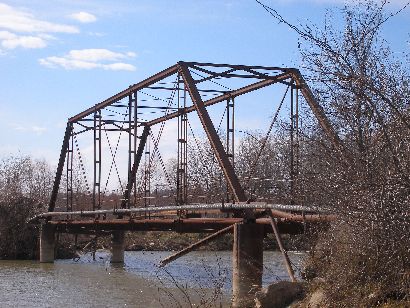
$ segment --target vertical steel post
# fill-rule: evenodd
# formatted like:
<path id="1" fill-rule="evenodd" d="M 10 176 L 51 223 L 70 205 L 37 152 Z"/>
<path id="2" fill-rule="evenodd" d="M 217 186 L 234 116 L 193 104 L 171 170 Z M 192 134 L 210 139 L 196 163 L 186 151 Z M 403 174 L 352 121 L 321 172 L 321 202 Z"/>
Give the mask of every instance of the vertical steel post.
<path id="1" fill-rule="evenodd" d="M 180 111 L 180 115 L 178 118 L 178 150 L 177 183 L 177 196 L 178 204 L 182 205 L 187 203 L 187 194 L 188 196 L 187 188 L 188 190 L 187 183 L 187 132 L 188 134 L 187 127 L 188 117 L 185 112 L 186 104 L 186 88 L 184 84 L 184 89 L 182 98 L 183 100 L 182 105 L 179 104 L 178 108 Z"/>
<path id="2" fill-rule="evenodd" d="M 293 98 L 294 92 L 294 88 L 293 79 L 292 81 L 291 88 L 290 101 L 291 99 L 290 106 L 290 193 L 291 197 L 290 204 L 294 204 L 295 200 L 294 199 L 295 195 L 294 188 L 294 96 Z"/>
<path id="3" fill-rule="evenodd" d="M 97 113 L 95 112 L 94 111 L 93 124 L 93 140 L 94 144 L 93 149 L 93 198 L 92 207 L 94 211 L 96 207 L 96 183 L 97 173 L 96 164 L 97 156 L 96 137 L 97 139 L 96 124 L 97 126 L 96 117 Z"/>
<path id="4" fill-rule="evenodd" d="M 133 94 L 132 91 L 129 95 L 128 106 L 128 154 L 127 183 L 131 182 L 132 171 L 133 161 L 135 157 L 135 138 L 133 138 L 132 131 L 132 126 L 134 123 L 133 115 L 135 98 L 133 98 Z M 132 187 L 129 193 L 128 194 L 127 193 L 128 197 L 125 201 L 126 201 L 126 206 L 124 207 L 130 208 L 131 200 L 131 195 Z M 135 113 L 134 116 L 135 118 Z"/>
<path id="5" fill-rule="evenodd" d="M 180 205 L 187 203 L 187 115 L 185 111 L 186 107 L 186 98 L 187 92 L 184 84 L 183 96 L 181 98 L 178 86 L 178 109 L 180 113 L 178 117 L 178 147 L 177 170 L 177 203 Z M 180 98 L 184 99 L 183 100 L 181 105 Z"/>
<path id="6" fill-rule="evenodd" d="M 176 176 L 176 203 L 177 205 L 181 205 L 181 179 L 180 172 L 181 148 L 180 144 L 181 134 L 181 116 L 180 101 L 181 97 L 180 90 L 180 73 L 178 73 L 177 80 L 177 105 L 178 111 L 177 126 L 177 155 Z"/>
<path id="7" fill-rule="evenodd" d="M 150 188 L 151 184 L 151 167 L 150 163 L 151 159 L 150 142 L 148 139 L 148 144 L 145 151 L 145 157 L 144 164 L 145 162 L 144 179 L 144 206 L 147 207 L 150 205 L 150 196 L 151 198 L 150 192 L 151 192 Z M 145 217 L 147 217 L 147 213 L 145 211 Z"/>
<path id="8" fill-rule="evenodd" d="M 233 97 L 227 99 L 226 109 L 227 115 L 226 141 L 226 150 L 228 158 L 231 162 L 233 169 L 235 165 L 234 162 L 234 132 L 235 128 L 234 123 L 235 125 L 234 118 L 234 98 Z M 228 202 L 232 201 L 230 196 L 231 192 L 229 188 L 229 187 L 225 188 L 227 189 L 226 201 Z"/>
<path id="9" fill-rule="evenodd" d="M 133 121 L 134 119 L 133 134 L 133 143 L 134 153 L 133 166 L 136 164 L 137 160 L 137 149 L 138 129 L 138 100 L 137 102 L 138 96 L 137 92 L 138 91 L 134 92 L 134 116 Z M 135 208 L 136 204 L 137 194 L 136 175 L 136 172 L 131 172 L 131 178 L 134 188 L 134 200 L 133 205 Z M 131 191 L 132 189 L 132 184 L 130 190 Z M 130 198 L 130 196 L 127 197 Z"/>
<path id="10" fill-rule="evenodd" d="M 101 177 L 101 110 L 96 111 L 98 112 L 94 112 L 94 127 L 93 131 L 94 135 L 94 175 L 93 196 L 93 210 L 100 209 L 101 207 L 101 193 L 100 189 Z"/>
<path id="11" fill-rule="evenodd" d="M 128 108 L 127 106 L 128 112 L 128 131 L 127 129 L 128 135 L 128 156 L 127 177 L 127 182 L 130 182 L 131 171 L 132 165 L 132 142 L 131 131 L 132 111 L 133 111 L 132 104 L 132 100 L 133 100 L 132 96 L 132 92 L 131 91 L 128 97 Z M 130 193 L 127 199 L 126 198 L 126 203 L 125 207 L 128 208 L 130 207 Z"/>
<path id="12" fill-rule="evenodd" d="M 298 184 L 299 162 L 299 110 L 298 91 L 297 86 L 294 85 L 292 80 L 291 90 L 290 123 L 290 167 L 291 189 L 291 204 L 294 204 L 298 202 Z"/>
<path id="13" fill-rule="evenodd" d="M 231 104 L 230 106 L 232 110 L 231 111 L 231 129 L 230 127 L 231 133 L 231 155 L 232 165 L 235 170 L 235 100 L 233 96 L 231 99 Z"/>
<path id="14" fill-rule="evenodd" d="M 187 149 L 188 137 L 188 117 L 186 112 L 186 106 L 187 92 L 185 84 L 184 85 L 184 99 L 183 104 L 182 125 L 182 130 L 183 138 L 184 142 L 182 143 L 183 151 L 183 162 L 182 166 L 184 171 L 183 174 L 183 203 L 186 204 L 188 203 L 188 185 L 187 181 L 188 167 Z"/>
<path id="15" fill-rule="evenodd" d="M 297 86 L 295 89 L 295 154 L 295 182 L 296 196 L 298 199 L 300 190 L 299 189 L 299 170 L 300 158 L 299 127 L 299 100 L 298 96 L 299 94 Z M 296 202 L 300 202 L 300 200 L 296 200 Z"/>
<path id="16" fill-rule="evenodd" d="M 98 115 L 98 120 L 99 118 L 98 125 L 98 162 L 99 160 L 98 169 L 98 186 L 97 193 L 98 191 L 97 208 L 100 209 L 101 207 L 101 183 L 102 155 L 102 147 L 101 143 L 102 141 L 102 115 L 101 110 L 99 110 Z"/>

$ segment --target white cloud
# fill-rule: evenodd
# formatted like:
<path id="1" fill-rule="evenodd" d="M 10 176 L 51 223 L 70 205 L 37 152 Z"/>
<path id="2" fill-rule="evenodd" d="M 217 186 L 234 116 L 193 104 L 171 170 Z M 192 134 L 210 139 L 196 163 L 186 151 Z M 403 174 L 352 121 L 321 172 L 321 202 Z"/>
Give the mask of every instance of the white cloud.
<path id="1" fill-rule="evenodd" d="M 44 21 L 36 18 L 31 14 L 0 2 L 0 46 L 4 49 L 9 50 L 17 48 L 24 48 L 29 49 L 46 47 L 49 40 L 55 39 L 55 37 L 49 33 L 77 33 L 79 32 L 78 28 L 72 26 Z M 1 50 L 0 55 L 5 53 Z"/>
<path id="2" fill-rule="evenodd" d="M 68 53 L 68 57 L 75 60 L 87 61 L 91 62 L 106 61 L 116 61 L 122 59 L 136 56 L 135 53 L 129 52 L 125 54 L 111 51 L 106 49 L 84 49 L 80 50 L 72 50 Z"/>
<path id="3" fill-rule="evenodd" d="M 13 33 L 6 31 L 0 31 L 0 44 L 3 48 L 8 49 L 14 49 L 18 47 L 27 48 L 44 48 L 47 44 L 45 40 L 39 36 L 19 36 Z"/>
<path id="4" fill-rule="evenodd" d="M 76 27 L 68 25 L 49 22 L 37 19 L 31 14 L 14 8 L 10 6 L 0 2 L 0 28 L 1 28 L 16 32 L 33 33 L 78 33 L 79 29 Z"/>
<path id="5" fill-rule="evenodd" d="M 115 63 L 104 65 L 103 64 L 103 69 L 107 70 L 120 71 L 118 70 L 131 71 L 135 71 L 136 68 L 132 65 L 130 64 L 124 63 L 118 62 L 120 63 Z"/>
<path id="6" fill-rule="evenodd" d="M 84 61 L 79 60 L 71 59 L 68 57 L 58 57 L 52 56 L 50 57 L 44 58 L 39 60 L 39 63 L 44 66 L 46 66 L 52 68 L 62 67 L 68 70 L 75 69 L 90 69 L 97 68 L 98 64 L 96 63 Z"/>
<path id="7" fill-rule="evenodd" d="M 54 36 L 49 34 L 43 33 L 39 33 L 37 36 L 43 39 L 48 40 L 54 40 L 57 38 Z"/>
<path id="8" fill-rule="evenodd" d="M 88 70 L 93 69 L 98 69 L 118 71 L 134 71 L 137 69 L 131 64 L 118 61 L 135 57 L 137 55 L 133 52 L 121 53 L 115 52 L 105 49 L 84 49 L 82 50 L 72 50 L 62 57 L 53 56 L 45 58 L 39 59 L 39 63 L 44 66 L 52 68 L 56 68 L 60 67 L 69 70 L 80 69 L 84 69 Z"/>
<path id="9" fill-rule="evenodd" d="M 16 35 L 10 32 L 6 31 L 0 31 L 0 40 L 14 39 L 12 38 L 16 37 Z"/>
<path id="10" fill-rule="evenodd" d="M 93 15 L 89 13 L 85 12 L 80 12 L 76 13 L 69 15 L 69 17 L 82 23 L 91 23 L 96 21 L 97 20 L 96 16 Z"/>

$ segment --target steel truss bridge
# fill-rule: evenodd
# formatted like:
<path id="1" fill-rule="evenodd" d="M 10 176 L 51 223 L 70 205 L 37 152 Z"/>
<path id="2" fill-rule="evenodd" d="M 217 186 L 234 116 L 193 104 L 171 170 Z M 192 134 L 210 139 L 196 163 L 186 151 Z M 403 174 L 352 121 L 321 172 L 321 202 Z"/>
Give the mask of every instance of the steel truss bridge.
<path id="1" fill-rule="evenodd" d="M 264 233 L 274 232 L 280 242 L 279 233 L 301 233 L 306 223 L 314 223 L 332 220 L 334 217 L 315 208 L 299 205 L 293 196 L 297 190 L 299 151 L 299 128 L 300 97 L 305 102 L 336 149 L 343 151 L 343 145 L 298 69 L 289 68 L 187 62 L 178 63 L 134 85 L 70 118 L 67 124 L 53 188 L 47 212 L 36 216 L 32 221 L 42 221 L 43 226 L 53 226 L 53 232 L 81 233 L 98 235 L 127 230 L 135 231 L 148 230 L 215 233 L 208 236 L 209 240 L 223 233 L 231 232 L 234 225 L 261 225 Z M 291 197 L 287 204 L 278 204 L 264 200 L 252 200 L 245 190 L 246 180 L 240 179 L 235 170 L 235 109 L 240 98 L 272 86 L 281 86 L 286 89 L 269 129 L 269 134 L 283 104 L 290 110 L 289 123 L 290 139 L 290 185 Z M 224 198 L 218 202 L 200 199 L 191 188 L 188 176 L 190 159 L 187 147 L 189 132 L 194 132 L 190 117 L 194 115 L 201 125 L 209 143 L 210 149 L 223 175 L 222 185 L 226 192 Z M 176 161 L 172 171 L 165 163 L 160 150 L 161 138 L 167 131 L 165 124 L 173 121 L 172 129 L 176 130 Z M 162 170 L 168 183 L 167 197 L 153 194 L 154 179 L 152 168 L 155 164 Z M 222 138 L 219 130 L 222 120 L 217 127 L 212 120 L 210 111 L 213 105 L 223 105 L 226 130 Z M 121 198 L 110 193 L 113 179 L 117 179 Z M 234 293 L 241 297 L 247 291 L 239 286 Z M 92 144 L 88 148 L 80 150 L 80 142 Z M 265 145 L 267 137 L 262 142 L 259 155 Z M 83 188 L 80 194 L 77 186 L 80 181 Z M 258 105 L 252 103 L 256 113 Z M 197 141 L 194 135 L 189 142 Z M 236 232 L 235 239 L 242 232 Z M 162 200 L 153 202 L 156 197 Z M 238 300 L 235 305 L 241 306 Z"/>

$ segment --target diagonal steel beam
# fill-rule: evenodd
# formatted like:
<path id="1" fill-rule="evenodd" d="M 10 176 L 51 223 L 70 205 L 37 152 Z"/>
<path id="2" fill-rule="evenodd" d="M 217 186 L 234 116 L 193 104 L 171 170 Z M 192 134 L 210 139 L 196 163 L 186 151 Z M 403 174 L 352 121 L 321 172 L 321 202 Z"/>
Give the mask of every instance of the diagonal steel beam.
<path id="1" fill-rule="evenodd" d="M 207 111 L 199 93 L 195 85 L 195 82 L 186 64 L 182 62 L 179 63 L 180 68 L 180 72 L 183 78 L 202 124 L 212 147 L 221 168 L 222 169 L 229 186 L 234 195 L 236 202 L 246 202 L 247 198 L 243 189 L 236 175 L 233 167 L 225 151 L 221 141 L 217 133 L 210 117 Z"/>
<path id="2" fill-rule="evenodd" d="M 145 126 L 142 134 L 136 155 L 136 157 L 131 170 L 129 179 L 128 180 L 127 186 L 124 192 L 123 199 L 121 203 L 121 208 L 126 208 L 127 203 L 128 204 L 133 186 L 135 183 L 135 176 L 138 170 L 139 165 L 141 161 L 142 156 L 146 143 L 150 130 L 150 126 Z"/>
<path id="3" fill-rule="evenodd" d="M 300 90 L 313 113 L 317 119 L 320 125 L 332 143 L 335 148 L 341 152 L 345 159 L 350 160 L 350 156 L 345 146 L 334 129 L 324 111 L 317 101 L 314 95 L 304 79 L 302 75 L 298 69 L 292 69 L 292 74 L 297 86 Z"/>
<path id="4" fill-rule="evenodd" d="M 216 232 L 198 241 L 179 251 L 167 257 L 160 261 L 159 266 L 159 267 L 163 267 L 168 264 L 181 257 L 187 254 L 197 248 L 202 246 L 219 237 L 227 233 L 232 232 L 232 228 L 233 229 L 235 224 L 233 224 Z"/>
<path id="5" fill-rule="evenodd" d="M 276 218 L 273 217 L 272 211 L 268 211 L 269 216 L 269 220 L 274 234 L 277 241 L 277 243 L 284 258 L 285 264 L 290 278 L 292 282 L 296 282 L 298 280 L 296 280 L 292 266 L 286 250 L 284 247 L 280 233 L 277 225 Z"/>
<path id="6" fill-rule="evenodd" d="M 73 123 L 87 116 L 120 100 L 128 96 L 132 93 L 139 90 L 151 85 L 159 81 L 172 75 L 178 71 L 178 65 L 174 65 L 138 83 L 115 95 L 92 107 L 70 118 L 69 122 Z"/>
<path id="7" fill-rule="evenodd" d="M 61 179 L 66 157 L 67 152 L 71 135 L 73 130 L 73 124 L 71 123 L 67 123 L 65 133 L 61 150 L 55 178 L 51 195 L 48 208 L 48 212 L 50 212 L 54 211 L 56 201 L 60 184 Z"/>

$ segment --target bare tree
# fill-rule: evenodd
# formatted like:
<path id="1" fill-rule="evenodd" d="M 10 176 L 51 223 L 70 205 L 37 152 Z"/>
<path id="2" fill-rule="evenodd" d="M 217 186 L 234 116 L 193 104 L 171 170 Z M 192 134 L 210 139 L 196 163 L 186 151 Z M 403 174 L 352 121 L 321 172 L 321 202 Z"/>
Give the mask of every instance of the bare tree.
<path id="1" fill-rule="evenodd" d="M 311 25 L 296 26 L 290 23 L 271 7 L 261 4 L 275 19 L 286 24 L 299 34 L 301 39 L 301 53 L 304 64 L 304 71 L 320 102 L 337 130 L 349 153 L 349 159 L 344 159 L 331 145 L 316 125 L 306 135 L 309 139 L 305 152 L 305 163 L 301 169 L 301 181 L 305 202 L 328 208 L 338 214 L 338 220 L 322 238 L 317 247 L 312 262 L 317 273 L 328 281 L 324 286 L 332 306 L 372 306 L 394 299 L 409 299 L 410 247 L 410 218 L 409 207 L 410 179 L 409 104 L 410 100 L 409 85 L 409 70 L 404 60 L 395 58 L 380 34 L 383 25 L 409 5 L 407 4 L 395 12 L 386 14 L 388 2 L 367 0 L 344 6 L 343 10 L 344 28 L 340 29 L 334 24 L 335 14 L 329 11 L 323 27 Z"/>
<path id="2" fill-rule="evenodd" d="M 12 156 L 0 160 L 0 259 L 33 258 L 37 251 L 36 245 L 38 236 L 38 231 L 36 227 L 31 225 L 26 224 L 27 219 L 37 214 L 46 210 L 46 206 L 51 188 L 53 175 L 48 164 L 42 160 L 34 160 L 26 156 Z"/>

